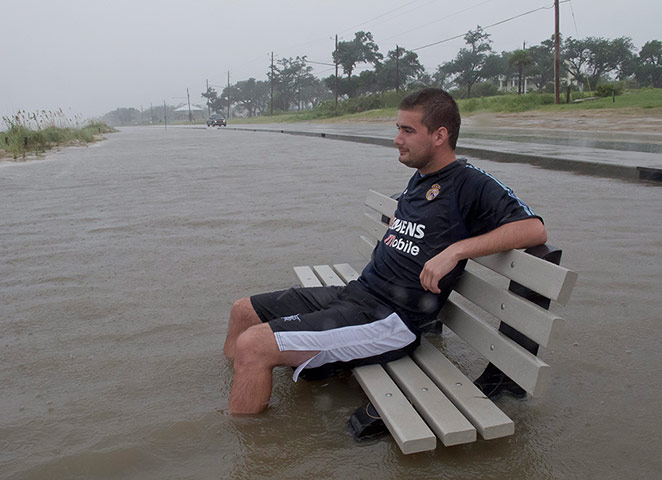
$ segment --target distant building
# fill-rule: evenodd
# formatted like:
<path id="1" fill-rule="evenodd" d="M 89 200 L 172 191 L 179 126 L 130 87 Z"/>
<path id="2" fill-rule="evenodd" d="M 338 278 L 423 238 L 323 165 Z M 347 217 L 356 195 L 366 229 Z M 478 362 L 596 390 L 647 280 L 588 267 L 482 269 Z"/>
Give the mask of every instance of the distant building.
<path id="1" fill-rule="evenodd" d="M 501 92 L 518 92 L 519 80 L 517 76 L 511 77 L 507 77 L 504 75 L 499 75 L 498 80 L 498 90 Z M 528 93 L 528 78 L 524 76 L 523 81 L 523 88 L 522 93 Z"/>

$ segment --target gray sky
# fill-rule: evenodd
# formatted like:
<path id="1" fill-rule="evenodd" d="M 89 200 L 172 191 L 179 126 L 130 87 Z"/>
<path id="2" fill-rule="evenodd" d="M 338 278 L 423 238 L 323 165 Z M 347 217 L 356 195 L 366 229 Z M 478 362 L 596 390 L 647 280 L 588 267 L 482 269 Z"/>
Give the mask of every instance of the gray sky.
<path id="1" fill-rule="evenodd" d="M 479 25 L 485 27 L 541 7 L 552 7 L 553 0 L 311 0 L 179 0 L 0 0 L 0 69 L 0 115 L 8 115 L 22 109 L 30 111 L 63 109 L 68 116 L 95 117 L 119 107 L 149 108 L 150 103 L 179 105 L 186 102 L 186 88 L 190 90 L 192 103 L 204 103 L 199 94 L 205 90 L 205 82 L 221 87 L 226 85 L 229 70 L 231 83 L 253 77 L 265 81 L 272 50 L 276 59 L 307 55 L 309 60 L 330 63 L 336 33 L 341 40 L 350 40 L 357 30 L 371 31 L 383 54 L 398 46 L 413 49 L 461 34 Z M 561 4 L 561 33 L 576 38 L 592 36 L 611 38 L 630 36 L 638 50 L 647 40 L 661 40 L 659 21 L 662 16 L 662 2 L 658 0 L 571 0 Z M 522 44 L 535 45 L 552 36 L 554 22 L 553 8 L 532 13 L 486 30 L 491 36 L 493 49 L 498 52 L 521 48 Z M 451 60 L 464 43 L 461 38 L 416 51 L 426 70 L 432 74 L 441 63 Z M 322 77 L 332 74 L 333 67 L 317 66 L 314 73 Z"/>

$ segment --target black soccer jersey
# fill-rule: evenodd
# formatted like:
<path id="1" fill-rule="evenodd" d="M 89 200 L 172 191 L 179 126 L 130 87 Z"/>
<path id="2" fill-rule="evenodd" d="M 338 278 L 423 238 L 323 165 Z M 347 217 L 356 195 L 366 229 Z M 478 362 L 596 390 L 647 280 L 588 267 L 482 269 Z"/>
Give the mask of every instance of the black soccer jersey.
<path id="1" fill-rule="evenodd" d="M 461 158 L 437 172 L 423 176 L 415 172 L 401 196 L 391 225 L 374 252 L 372 261 L 365 267 L 358 281 L 367 290 L 392 305 L 394 309 L 416 323 L 436 316 L 467 262 L 462 262 L 439 282 L 440 294 L 435 294 L 424 290 L 420 283 L 419 275 L 426 262 L 452 244 L 463 239 L 486 233 L 506 223 L 538 216 L 514 194 L 512 190 L 484 171 L 470 164 Z"/>

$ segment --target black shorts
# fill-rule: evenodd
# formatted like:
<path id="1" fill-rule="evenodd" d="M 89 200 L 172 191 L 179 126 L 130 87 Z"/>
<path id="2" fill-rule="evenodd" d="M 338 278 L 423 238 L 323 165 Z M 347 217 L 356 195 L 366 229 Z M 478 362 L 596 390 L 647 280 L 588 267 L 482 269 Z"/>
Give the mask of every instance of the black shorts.
<path id="1" fill-rule="evenodd" d="M 319 378 L 346 369 L 361 365 L 388 362 L 409 354 L 418 346 L 420 339 L 397 313 L 366 291 L 357 282 L 351 282 L 345 287 L 330 287 L 298 288 L 252 296 L 250 300 L 254 309 L 262 321 L 270 325 L 281 351 L 320 351 L 317 355 L 298 367 L 294 376 L 295 382 L 303 368 L 305 378 Z"/>

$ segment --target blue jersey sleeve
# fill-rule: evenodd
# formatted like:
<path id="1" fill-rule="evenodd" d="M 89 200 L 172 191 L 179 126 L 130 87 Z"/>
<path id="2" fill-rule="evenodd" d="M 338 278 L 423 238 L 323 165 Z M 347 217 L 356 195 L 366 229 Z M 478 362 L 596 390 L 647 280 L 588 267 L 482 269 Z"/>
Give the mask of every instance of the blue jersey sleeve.
<path id="1" fill-rule="evenodd" d="M 481 235 L 508 223 L 529 218 L 542 218 L 535 214 L 529 206 L 516 196 L 512 190 L 493 176 L 480 169 L 466 163 L 464 179 L 459 186 L 457 194 L 458 207 L 470 236 Z"/>

